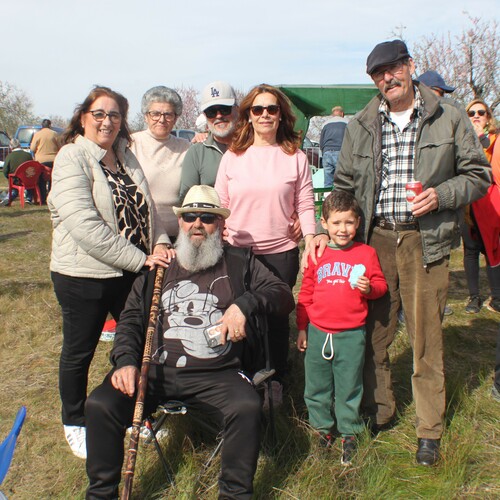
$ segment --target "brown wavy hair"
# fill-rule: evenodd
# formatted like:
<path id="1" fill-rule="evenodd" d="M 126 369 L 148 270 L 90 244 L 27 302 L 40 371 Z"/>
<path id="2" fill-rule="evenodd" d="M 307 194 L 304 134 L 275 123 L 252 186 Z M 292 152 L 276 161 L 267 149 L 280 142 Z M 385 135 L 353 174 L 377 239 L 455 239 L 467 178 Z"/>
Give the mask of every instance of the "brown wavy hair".
<path id="1" fill-rule="evenodd" d="M 486 127 L 489 134 L 495 134 L 497 131 L 497 126 L 496 121 L 490 108 L 482 99 L 477 98 L 471 101 L 466 107 L 467 113 L 473 105 L 477 104 L 481 104 L 485 108 L 488 119 Z"/>
<path id="2" fill-rule="evenodd" d="M 251 89 L 249 93 L 242 100 L 239 107 L 239 117 L 234 136 L 230 150 L 237 154 L 242 154 L 254 143 L 254 132 L 252 124 L 249 122 L 250 116 L 250 109 L 257 95 L 265 93 L 269 93 L 275 96 L 280 107 L 280 113 L 281 120 L 278 127 L 276 139 L 278 144 L 284 152 L 290 155 L 294 154 L 299 147 L 301 139 L 300 134 L 294 130 L 296 118 L 292 111 L 290 101 L 284 93 L 275 87 L 263 83 Z"/>
<path id="3" fill-rule="evenodd" d="M 126 139 L 129 146 L 132 140 L 127 120 L 127 116 L 129 107 L 128 100 L 121 94 L 106 87 L 96 85 L 91 91 L 82 103 L 75 108 L 73 116 L 68 126 L 63 134 L 62 140 L 63 144 L 67 144 L 73 142 L 79 134 L 83 136 L 84 132 L 81 122 L 82 115 L 88 112 L 95 101 L 99 98 L 105 96 L 114 99 L 118 105 L 120 113 L 122 117 L 120 129 L 117 139 L 121 137 Z"/>

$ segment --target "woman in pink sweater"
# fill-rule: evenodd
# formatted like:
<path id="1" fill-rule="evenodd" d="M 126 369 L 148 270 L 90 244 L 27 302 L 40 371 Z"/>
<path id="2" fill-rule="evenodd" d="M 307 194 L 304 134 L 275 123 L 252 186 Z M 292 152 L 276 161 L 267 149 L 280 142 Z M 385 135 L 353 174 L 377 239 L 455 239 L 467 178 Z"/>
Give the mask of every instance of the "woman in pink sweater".
<path id="1" fill-rule="evenodd" d="M 230 244 L 239 247 L 251 247 L 259 260 L 275 274 L 292 288 L 295 284 L 299 266 L 299 252 L 297 243 L 291 235 L 290 229 L 293 224 L 292 214 L 297 214 L 307 244 L 315 232 L 315 220 L 312 179 L 307 157 L 299 148 L 300 134 L 294 131 L 295 118 L 288 98 L 277 88 L 262 83 L 252 89 L 241 102 L 239 121 L 232 144 L 221 160 L 215 187 L 219 194 L 223 206 L 231 209 L 231 215 L 226 221 Z M 281 387 L 287 366 L 289 330 L 288 317 L 269 317 L 269 335 L 271 356 L 278 376 L 273 391 L 279 402 Z"/>

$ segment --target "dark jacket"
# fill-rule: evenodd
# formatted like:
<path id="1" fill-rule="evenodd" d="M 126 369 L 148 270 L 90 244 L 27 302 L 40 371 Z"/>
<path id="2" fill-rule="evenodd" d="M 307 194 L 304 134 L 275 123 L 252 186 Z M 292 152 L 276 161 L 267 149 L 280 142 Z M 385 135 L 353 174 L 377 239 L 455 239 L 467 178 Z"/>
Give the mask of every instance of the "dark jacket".
<path id="1" fill-rule="evenodd" d="M 416 83 L 424 100 L 424 110 L 418 130 L 415 148 L 414 178 L 422 182 L 424 189 L 435 187 L 438 196 L 439 208 L 418 218 L 423 248 L 423 264 L 427 265 L 449 255 L 458 233 L 457 209 L 483 197 L 491 183 L 491 170 L 464 109 L 450 99 L 440 99 L 429 89 Z M 376 203 L 379 193 L 382 164 L 381 139 L 381 124 L 378 111 L 381 99 L 380 93 L 360 112 L 348 124 L 334 178 L 335 187 L 354 193 L 361 207 L 363 216 L 360 232 L 364 241 L 368 241 Z"/>
<path id="2" fill-rule="evenodd" d="M 4 176 L 8 179 L 9 174 L 13 174 L 20 165 L 25 162 L 33 159 L 30 153 L 20 149 L 15 149 L 7 156 L 4 163 L 3 170 Z"/>
<path id="3" fill-rule="evenodd" d="M 224 257 L 234 294 L 234 303 L 239 307 L 246 318 L 245 328 L 247 337 L 244 343 L 242 367 L 251 374 L 264 366 L 264 337 L 266 333 L 265 315 L 270 314 L 286 315 L 294 309 L 294 299 L 288 286 L 276 277 L 262 264 L 256 260 L 250 249 L 232 247 L 227 244 L 224 248 Z M 143 271 L 135 281 L 117 326 L 114 344 L 110 357 L 112 364 L 118 368 L 129 365 L 140 367 L 144 350 L 145 334 L 148 323 L 154 285 L 155 272 Z M 168 268 L 164 276 L 168 276 Z"/>

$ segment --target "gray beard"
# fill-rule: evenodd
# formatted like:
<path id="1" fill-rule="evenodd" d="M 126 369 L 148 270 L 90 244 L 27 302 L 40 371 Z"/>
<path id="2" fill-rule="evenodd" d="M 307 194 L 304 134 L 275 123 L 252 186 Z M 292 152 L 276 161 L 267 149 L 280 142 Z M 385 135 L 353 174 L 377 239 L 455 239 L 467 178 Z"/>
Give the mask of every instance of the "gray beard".
<path id="1" fill-rule="evenodd" d="M 230 123 L 229 121 L 230 125 L 226 130 L 222 131 L 218 129 L 216 129 L 215 125 L 209 121 L 207 121 L 207 126 L 209 130 L 216 138 L 218 137 L 224 139 L 232 136 L 236 128 L 236 124 L 235 121 L 231 122 Z"/>
<path id="2" fill-rule="evenodd" d="M 223 247 L 219 228 L 213 234 L 206 234 L 206 239 L 196 244 L 190 240 L 190 232 L 186 233 L 180 229 L 175 245 L 176 259 L 181 267 L 193 273 L 207 269 L 216 265 L 223 255 Z"/>

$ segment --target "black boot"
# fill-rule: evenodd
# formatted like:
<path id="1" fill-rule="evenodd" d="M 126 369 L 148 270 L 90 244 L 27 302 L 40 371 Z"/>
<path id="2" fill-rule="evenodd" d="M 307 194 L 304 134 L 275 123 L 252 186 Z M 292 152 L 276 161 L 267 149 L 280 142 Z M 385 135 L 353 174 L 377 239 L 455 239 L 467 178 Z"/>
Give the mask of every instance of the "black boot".
<path id="1" fill-rule="evenodd" d="M 416 453 L 416 460 L 418 464 L 427 466 L 431 466 L 435 464 L 439 459 L 440 454 L 439 453 L 440 443 L 440 439 L 436 439 L 418 438 L 418 449 Z"/>

